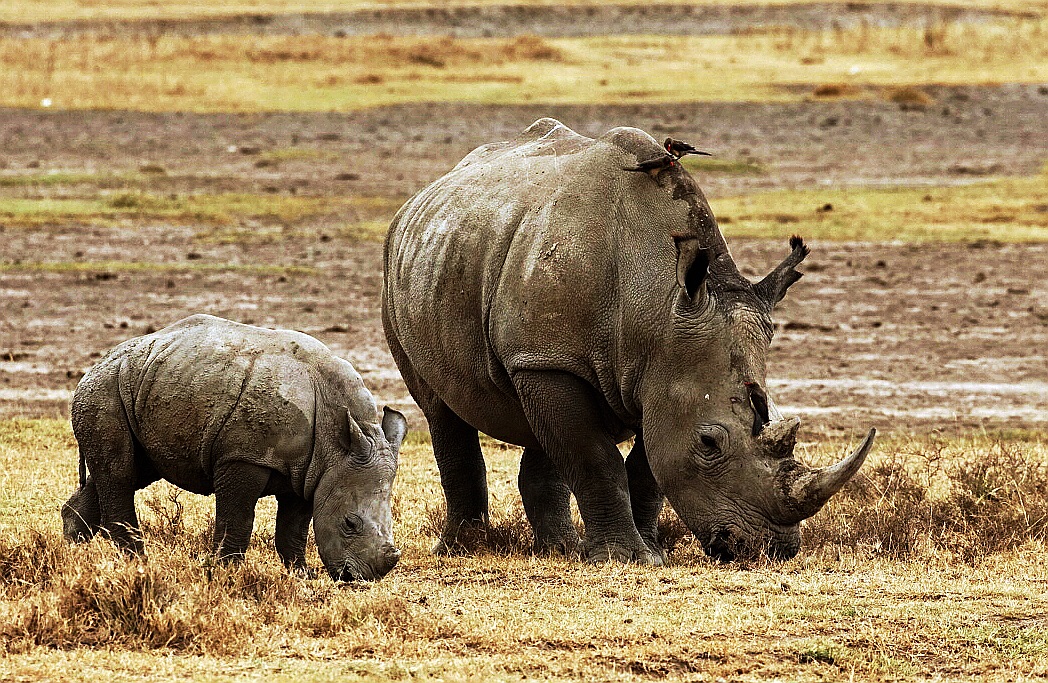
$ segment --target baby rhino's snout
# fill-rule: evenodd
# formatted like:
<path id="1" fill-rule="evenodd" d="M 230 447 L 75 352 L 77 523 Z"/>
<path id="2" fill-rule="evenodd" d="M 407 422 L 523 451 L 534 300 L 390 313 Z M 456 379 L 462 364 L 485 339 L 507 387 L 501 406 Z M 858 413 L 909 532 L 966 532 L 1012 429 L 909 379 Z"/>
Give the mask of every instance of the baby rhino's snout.
<path id="1" fill-rule="evenodd" d="M 401 551 L 392 544 L 387 542 L 383 545 L 378 554 L 373 567 L 376 579 L 381 578 L 392 570 L 398 562 L 401 556 Z"/>

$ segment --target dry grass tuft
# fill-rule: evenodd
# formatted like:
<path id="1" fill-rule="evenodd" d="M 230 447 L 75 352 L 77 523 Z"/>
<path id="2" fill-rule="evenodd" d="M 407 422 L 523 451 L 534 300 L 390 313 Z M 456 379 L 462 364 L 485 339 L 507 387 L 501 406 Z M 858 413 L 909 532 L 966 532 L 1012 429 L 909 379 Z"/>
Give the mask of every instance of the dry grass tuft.
<path id="1" fill-rule="evenodd" d="M 828 83 L 824 84 L 816 85 L 812 91 L 812 95 L 817 98 L 853 98 L 861 94 L 862 90 L 858 87 L 854 85 L 846 83 Z"/>
<path id="2" fill-rule="evenodd" d="M 1042 541 L 1048 538 L 1048 464 L 1031 457 L 1020 445 L 997 442 L 983 447 L 966 459 L 949 458 L 942 446 L 909 452 L 901 451 L 867 469 L 827 504 L 823 511 L 805 524 L 805 551 L 836 552 L 859 550 L 896 559 L 921 559 L 944 554 L 965 562 L 977 561 L 989 554 L 1015 549 L 1032 540 Z"/>
<path id="3" fill-rule="evenodd" d="M 488 526 L 463 527 L 458 535 L 456 547 L 451 549 L 462 554 L 489 554 L 497 556 L 517 555 L 530 553 L 533 547 L 534 539 L 531 528 L 519 500 L 508 510 L 492 509 Z M 435 537 L 440 537 L 446 524 L 446 509 L 443 504 L 426 506 L 425 523 L 421 530 Z"/>

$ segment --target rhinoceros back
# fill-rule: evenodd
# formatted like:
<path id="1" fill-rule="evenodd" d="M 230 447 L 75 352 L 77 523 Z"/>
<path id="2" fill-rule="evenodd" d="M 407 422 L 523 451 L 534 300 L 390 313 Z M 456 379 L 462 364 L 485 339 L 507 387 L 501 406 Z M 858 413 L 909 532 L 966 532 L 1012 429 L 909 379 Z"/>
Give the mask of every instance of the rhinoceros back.
<path id="1" fill-rule="evenodd" d="M 664 302 L 675 283 L 674 233 L 688 228 L 688 204 L 644 173 L 626 171 L 637 162 L 666 152 L 648 135 L 630 128 L 614 129 L 597 140 L 580 136 L 553 119 L 542 119 L 512 141 L 477 148 L 453 170 L 411 199 L 394 220 L 386 244 L 385 322 L 392 345 L 399 345 L 423 381 L 454 411 L 485 433 L 518 443 L 531 441 L 509 374 L 518 369 L 561 370 L 581 376 L 606 395 L 616 412 L 628 412 L 621 399 L 626 349 L 621 334 L 628 312 L 619 305 L 625 298 L 641 316 L 647 299 Z"/>
<path id="2" fill-rule="evenodd" d="M 296 332 L 258 328 L 200 314 L 187 318 L 155 333 L 123 343 L 85 376 L 73 398 L 74 425 L 98 405 L 115 399 L 117 394 L 134 437 L 161 476 L 190 491 L 211 493 L 216 460 L 221 457 L 244 460 L 274 469 L 303 484 L 314 449 L 314 434 L 318 419 L 318 407 L 332 403 L 350 407 L 351 412 L 374 415 L 374 403 L 354 369 L 313 338 Z"/>

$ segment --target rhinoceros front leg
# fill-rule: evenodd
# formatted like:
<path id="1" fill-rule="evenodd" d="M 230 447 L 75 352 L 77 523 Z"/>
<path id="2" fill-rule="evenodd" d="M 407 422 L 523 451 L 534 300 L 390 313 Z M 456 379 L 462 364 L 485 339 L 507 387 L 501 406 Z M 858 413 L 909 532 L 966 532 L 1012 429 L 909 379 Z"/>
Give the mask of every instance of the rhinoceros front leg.
<path id="1" fill-rule="evenodd" d="M 93 480 L 89 475 L 83 487 L 78 488 L 61 508 L 61 515 L 63 522 L 63 534 L 66 540 L 74 542 L 84 542 L 89 540 L 98 532 L 101 519 L 97 489 Z"/>
<path id="2" fill-rule="evenodd" d="M 215 518 L 214 549 L 219 560 L 236 562 L 242 560 L 247 550 L 253 528 L 256 504 L 265 489 L 272 470 L 245 462 L 228 460 L 215 469 Z"/>
<path id="3" fill-rule="evenodd" d="M 664 496 L 651 471 L 644 446 L 642 436 L 638 433 L 633 446 L 625 462 L 634 521 L 641 535 L 651 552 L 658 557 L 662 564 L 665 560 L 665 552 L 658 541 L 658 519 L 664 503 Z"/>
<path id="4" fill-rule="evenodd" d="M 591 561 L 615 560 L 657 565 L 661 558 L 651 552 L 634 523 L 626 471 L 621 455 L 605 424 L 597 394 L 590 385 L 567 372 L 519 371 L 512 378 L 533 433 L 576 497 L 585 526 L 584 555 Z"/>
<path id="5" fill-rule="evenodd" d="M 314 578 L 306 563 L 306 548 L 309 527 L 312 517 L 312 505 L 301 497 L 291 494 L 277 496 L 278 506 L 276 520 L 275 545 L 277 552 L 285 566 L 294 574 L 308 578 Z"/>
<path id="6" fill-rule="evenodd" d="M 518 478 L 518 485 L 527 517 L 533 529 L 535 538 L 534 551 L 539 554 L 553 552 L 570 555 L 577 551 L 580 540 L 570 516 L 570 488 L 542 449 L 530 446 L 523 451 Z"/>

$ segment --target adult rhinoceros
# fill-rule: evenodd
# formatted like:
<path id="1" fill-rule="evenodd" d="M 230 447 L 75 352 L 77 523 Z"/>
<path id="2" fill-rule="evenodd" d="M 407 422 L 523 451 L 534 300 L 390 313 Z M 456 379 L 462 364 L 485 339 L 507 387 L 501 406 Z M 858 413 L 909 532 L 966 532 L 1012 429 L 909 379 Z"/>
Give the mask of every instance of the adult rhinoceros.
<path id="1" fill-rule="evenodd" d="M 80 486 L 63 508 L 64 533 L 69 540 L 84 541 L 103 530 L 118 544 L 136 551 L 142 549 L 134 503 L 135 491 L 161 478 L 195 493 L 216 495 L 214 546 L 221 560 L 243 558 L 251 536 L 257 500 L 264 495 L 277 496 L 275 544 L 286 566 L 307 573 L 305 554 L 309 526 L 312 520 L 319 556 L 333 579 L 378 579 L 392 569 L 401 555 L 392 543 L 391 488 L 407 423 L 399 412 L 386 408 L 380 424 L 376 418 L 376 403 L 353 367 L 315 339 L 299 332 L 258 328 L 206 315 L 193 315 L 157 332 L 123 342 L 84 375 L 74 394 L 71 413 L 80 454 Z"/>
<path id="2" fill-rule="evenodd" d="M 800 275 L 794 268 L 809 252 L 799 237 L 791 240 L 792 254 L 755 285 L 739 274 L 701 190 L 678 162 L 649 163 L 666 153 L 651 136 L 634 128 L 616 128 L 597 139 L 586 138 L 549 118 L 537 121 L 512 141 L 482 146 L 404 205 L 393 221 L 386 241 L 383 319 L 388 342 L 409 389 L 426 416 L 447 502 L 447 523 L 435 552 L 448 552 L 464 526 L 485 524 L 488 518 L 486 478 L 477 430 L 524 448 L 518 482 L 538 550 L 573 549 L 579 540 L 569 516 L 569 497 L 574 493 L 585 525 L 584 553 L 588 558 L 658 563 L 664 560 L 657 538 L 657 519 L 665 496 L 709 554 L 721 559 L 795 556 L 800 544 L 799 522 L 815 513 L 858 470 L 872 444 L 874 430 L 851 456 L 828 468 L 812 470 L 792 458 L 799 419 L 783 419 L 765 392 L 765 361 L 772 335 L 771 310 Z M 616 445 L 633 435 L 637 440 L 624 464 Z"/>

